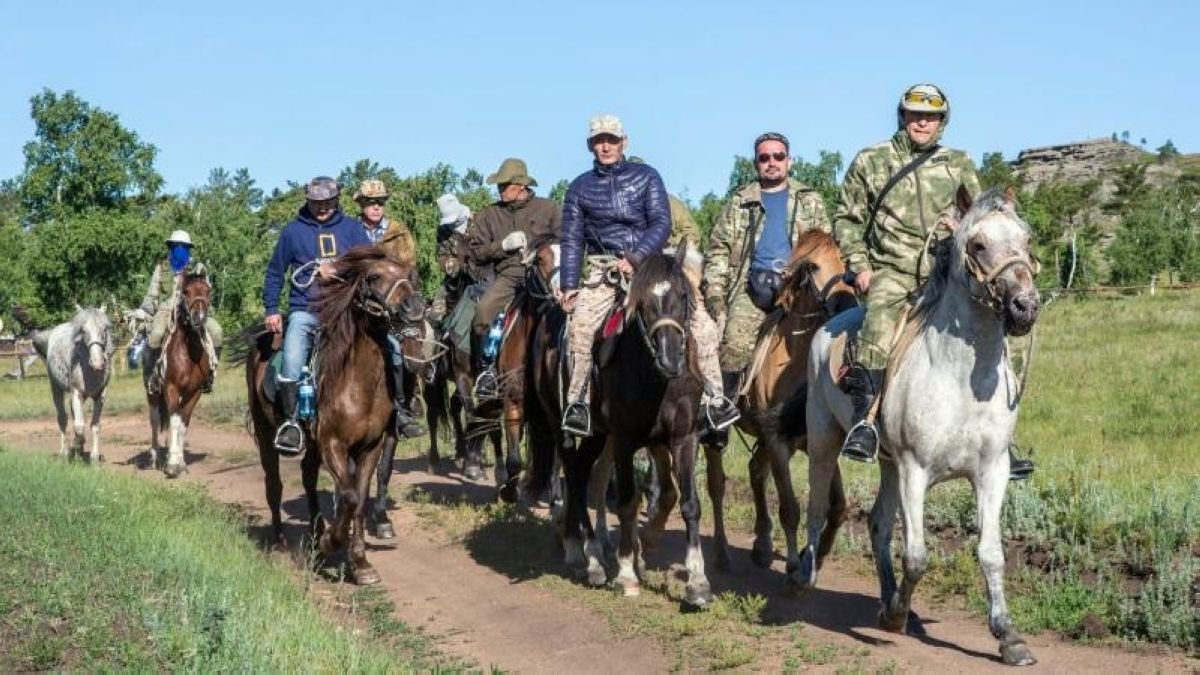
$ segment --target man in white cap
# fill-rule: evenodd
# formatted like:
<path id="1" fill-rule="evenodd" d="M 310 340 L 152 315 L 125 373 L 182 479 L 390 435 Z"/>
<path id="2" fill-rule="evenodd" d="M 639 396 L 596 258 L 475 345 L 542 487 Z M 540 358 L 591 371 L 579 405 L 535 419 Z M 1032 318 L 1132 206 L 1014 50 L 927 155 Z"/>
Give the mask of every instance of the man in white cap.
<path id="1" fill-rule="evenodd" d="M 429 315 L 430 321 L 439 325 L 446 316 L 448 284 L 457 286 L 460 274 L 469 273 L 465 265 L 467 256 L 465 238 L 472 214 L 470 209 L 459 201 L 456 195 L 447 193 L 435 200 L 440 214 L 439 226 L 436 236 L 436 256 L 438 268 L 444 276 L 442 281 L 432 300 Z"/>
<path id="2" fill-rule="evenodd" d="M 572 315 L 569 339 L 573 365 L 562 429 L 581 438 L 591 434 L 590 400 L 588 382 L 592 367 L 592 348 L 595 334 L 617 295 L 606 272 L 612 267 L 627 277 L 649 256 L 661 253 L 671 234 L 672 224 L 668 195 L 660 174 L 647 164 L 627 162 L 624 154 L 629 140 L 619 119 L 611 115 L 603 115 L 590 119 L 587 144 L 594 157 L 593 168 L 577 177 L 567 190 L 563 210 L 560 303 Z M 689 331 L 695 336 L 701 373 L 706 381 L 702 405 L 713 428 L 722 430 L 738 420 L 738 411 L 722 393 L 721 374 L 717 356 L 719 338 L 716 328 L 696 293 Z M 586 279 L 581 276 L 585 256 L 590 268 Z"/>
<path id="3" fill-rule="evenodd" d="M 151 324 L 147 343 L 150 350 L 148 357 L 154 362 L 159 354 L 170 323 L 172 314 L 178 302 L 178 283 L 183 273 L 206 274 L 204 265 L 191 259 L 193 245 L 189 233 L 180 229 L 172 232 L 165 241 L 169 255 L 155 266 L 142 302 L 138 308 L 126 314 L 126 318 L 139 325 Z M 217 354 L 223 340 L 223 331 L 213 315 L 209 312 L 205 324 L 205 345 L 212 366 L 203 388 L 204 393 L 211 392 L 218 365 Z M 162 383 L 156 371 L 148 382 L 152 395 L 157 392 Z"/>

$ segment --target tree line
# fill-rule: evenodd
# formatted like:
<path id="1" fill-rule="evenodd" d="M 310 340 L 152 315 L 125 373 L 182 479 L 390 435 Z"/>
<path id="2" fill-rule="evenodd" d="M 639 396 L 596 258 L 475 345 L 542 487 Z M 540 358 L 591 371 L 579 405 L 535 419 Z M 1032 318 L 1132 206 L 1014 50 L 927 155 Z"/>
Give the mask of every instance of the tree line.
<path id="1" fill-rule="evenodd" d="M 229 330 L 260 319 L 262 274 L 279 231 L 303 204 L 303 184 L 294 181 L 266 192 L 245 169 L 213 168 L 204 184 L 179 194 L 167 194 L 155 165 L 157 149 L 120 123 L 118 116 L 90 104 L 73 93 L 44 90 L 30 99 L 35 135 L 23 148 L 25 167 L 19 176 L 0 182 L 0 316 L 10 327 L 15 306 L 34 325 L 46 325 L 69 317 L 75 304 L 136 307 L 168 233 L 182 227 L 197 241 L 196 258 L 208 264 L 213 280 L 213 311 Z M 1111 246 L 1100 248 L 1101 234 L 1086 215 L 1097 203 L 1097 184 L 1044 184 L 1021 193 L 1022 212 L 1034 228 L 1041 259 L 1057 262 L 1042 273 L 1048 286 L 1062 282 L 1066 261 L 1073 260 L 1073 283 L 1099 284 L 1102 266 L 1113 282 L 1141 282 L 1151 274 L 1169 274 L 1174 279 L 1191 280 L 1200 275 L 1200 258 L 1196 247 L 1198 174 L 1189 174 L 1172 186 L 1152 187 L 1145 182 L 1145 166 L 1122 169 L 1117 195 L 1100 206 L 1119 215 L 1122 223 Z M 346 212 L 357 213 L 351 198 L 354 188 L 367 178 L 381 179 L 391 191 L 388 213 L 412 228 L 418 247 L 418 262 L 425 290 L 431 292 L 439 281 L 435 264 L 438 196 L 451 191 L 476 212 L 496 199 L 480 171 L 441 164 L 407 176 L 366 157 L 339 172 Z M 791 175 L 817 189 L 833 214 L 843 160 L 838 152 L 821 151 L 815 163 L 795 158 Z M 688 203 L 705 240 L 731 193 L 755 176 L 751 158 L 736 156 L 724 194 L 710 192 Z M 1022 187 L 999 153 L 990 153 L 980 169 L 983 184 Z M 568 183 L 560 180 L 547 194 L 561 201 Z"/>

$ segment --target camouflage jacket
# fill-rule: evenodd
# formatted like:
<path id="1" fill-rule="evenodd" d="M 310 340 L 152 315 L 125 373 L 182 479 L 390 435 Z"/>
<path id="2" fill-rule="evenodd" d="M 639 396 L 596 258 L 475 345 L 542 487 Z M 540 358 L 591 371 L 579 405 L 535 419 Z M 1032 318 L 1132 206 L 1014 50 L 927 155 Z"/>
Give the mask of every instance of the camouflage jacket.
<path id="1" fill-rule="evenodd" d="M 975 196 L 980 189 L 974 163 L 964 152 L 940 147 L 930 159 L 901 180 L 888 192 L 879 208 L 873 225 L 866 222 L 872 205 L 890 177 L 911 161 L 919 152 L 914 150 L 906 133 L 901 129 L 888 141 L 864 149 L 855 157 L 848 170 L 840 192 L 834 223 L 834 234 L 848 267 L 854 271 L 887 268 L 914 276 L 925 271 L 919 270 L 923 247 L 931 229 L 954 208 L 955 193 L 961 183 Z"/>
<path id="2" fill-rule="evenodd" d="M 714 225 L 707 248 L 704 275 L 706 300 L 722 296 L 729 305 L 734 295 L 746 282 L 753 251 L 761 236 L 765 210 L 762 204 L 759 183 L 755 181 L 741 188 L 732 196 Z M 813 229 L 829 232 L 830 226 L 822 198 L 817 191 L 798 181 L 789 179 L 788 192 L 790 237 L 793 244 L 801 233 Z M 754 241 L 747 241 L 751 235 Z"/>
<path id="3" fill-rule="evenodd" d="M 154 268 L 145 294 L 139 308 L 153 316 L 160 307 L 160 303 L 171 300 L 174 296 L 179 275 L 172 273 L 169 261 L 164 258 Z M 207 271 L 203 263 L 192 260 L 184 268 L 183 273 L 198 274 L 205 274 Z"/>
<path id="4" fill-rule="evenodd" d="M 686 203 L 676 196 L 668 194 L 672 224 L 672 228 L 667 244 L 668 248 L 678 247 L 685 239 L 689 239 L 698 247 L 700 243 L 699 238 L 699 228 Z"/>

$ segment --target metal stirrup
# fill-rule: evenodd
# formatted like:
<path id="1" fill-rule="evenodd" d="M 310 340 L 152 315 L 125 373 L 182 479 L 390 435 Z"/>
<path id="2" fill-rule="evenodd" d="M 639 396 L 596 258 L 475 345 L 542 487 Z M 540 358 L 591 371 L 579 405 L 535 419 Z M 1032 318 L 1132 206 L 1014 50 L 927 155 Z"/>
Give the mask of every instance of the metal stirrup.
<path id="1" fill-rule="evenodd" d="M 852 436 L 855 431 L 861 427 L 865 428 L 870 431 L 874 442 L 872 452 L 869 456 L 845 452 L 845 441 L 843 444 L 843 448 L 840 454 L 844 454 L 849 458 L 866 463 L 875 463 L 879 448 L 879 439 L 878 432 L 873 423 L 865 419 L 853 425 L 846 435 L 847 440 Z"/>
<path id="2" fill-rule="evenodd" d="M 705 413 L 709 426 L 718 431 L 724 430 L 736 422 L 740 419 L 740 412 L 729 398 L 721 394 L 722 395 L 710 396 L 705 408 Z M 731 418 L 719 425 L 714 420 L 712 416 L 713 405 L 719 402 L 723 402 L 725 408 L 733 410 L 733 414 Z"/>
<path id="3" fill-rule="evenodd" d="M 276 432 L 274 439 L 275 449 L 282 452 L 284 447 L 280 444 L 280 439 L 284 431 L 291 427 L 296 429 L 299 433 L 299 437 L 300 441 L 296 449 L 296 454 L 302 454 L 305 449 L 305 440 L 303 430 L 297 423 L 291 420 L 285 420 L 279 427 Z M 291 451 L 289 447 L 288 452 Z"/>

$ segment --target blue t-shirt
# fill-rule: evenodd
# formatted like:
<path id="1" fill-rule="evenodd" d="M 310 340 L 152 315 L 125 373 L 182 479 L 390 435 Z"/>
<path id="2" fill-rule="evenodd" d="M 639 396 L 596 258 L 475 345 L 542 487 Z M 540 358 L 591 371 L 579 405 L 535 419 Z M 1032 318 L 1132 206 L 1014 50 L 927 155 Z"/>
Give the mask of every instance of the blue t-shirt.
<path id="1" fill-rule="evenodd" d="M 765 213 L 761 236 L 755 247 L 751 263 L 751 269 L 764 269 L 782 272 L 788 262 L 792 248 L 789 233 L 787 213 L 789 190 L 783 189 L 772 192 L 761 192 L 761 198 Z"/>

